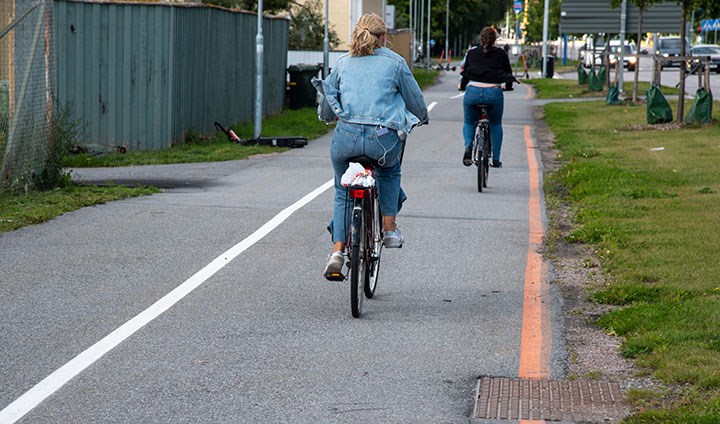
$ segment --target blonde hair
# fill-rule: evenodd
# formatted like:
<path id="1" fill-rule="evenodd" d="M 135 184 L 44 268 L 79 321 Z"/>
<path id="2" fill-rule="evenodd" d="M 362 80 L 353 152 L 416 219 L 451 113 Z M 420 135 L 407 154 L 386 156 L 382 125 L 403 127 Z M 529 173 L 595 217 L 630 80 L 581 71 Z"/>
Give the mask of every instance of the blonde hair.
<path id="1" fill-rule="evenodd" d="M 388 31 L 384 20 L 374 13 L 362 15 L 352 32 L 352 37 L 350 49 L 350 56 L 364 56 L 374 54 L 374 49 L 382 46 L 380 43 L 380 37 Z"/>

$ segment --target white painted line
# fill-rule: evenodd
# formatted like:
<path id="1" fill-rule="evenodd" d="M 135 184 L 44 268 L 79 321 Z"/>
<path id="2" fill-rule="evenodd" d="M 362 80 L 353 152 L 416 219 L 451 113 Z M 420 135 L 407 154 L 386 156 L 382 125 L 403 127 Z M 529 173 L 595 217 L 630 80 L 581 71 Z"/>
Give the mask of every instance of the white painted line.
<path id="1" fill-rule="evenodd" d="M 459 94 L 451 97 L 451 99 L 455 99 L 458 98 L 463 97 L 465 93 L 463 92 Z"/>
<path id="2" fill-rule="evenodd" d="M 430 112 L 437 104 L 437 102 L 432 102 L 427 108 L 428 112 Z"/>
<path id="3" fill-rule="evenodd" d="M 37 406 L 73 378 L 79 374 L 105 354 L 120 344 L 144 326 L 166 311 L 189 294 L 236 257 L 263 238 L 283 222 L 296 211 L 333 186 L 334 181 L 330 180 L 282 211 L 249 236 L 213 260 L 213 261 L 149 307 L 62 366 L 0 411 L 0 423 L 7 424 L 14 423 Z"/>

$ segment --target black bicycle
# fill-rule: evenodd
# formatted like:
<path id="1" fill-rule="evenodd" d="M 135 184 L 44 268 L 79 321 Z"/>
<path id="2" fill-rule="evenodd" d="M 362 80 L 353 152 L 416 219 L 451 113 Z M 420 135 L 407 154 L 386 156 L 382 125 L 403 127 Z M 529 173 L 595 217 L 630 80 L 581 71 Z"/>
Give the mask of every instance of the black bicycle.
<path id="1" fill-rule="evenodd" d="M 348 187 L 349 193 L 353 202 L 351 224 L 346 245 L 349 263 L 349 274 L 351 293 L 351 312 L 353 317 L 358 318 L 362 314 L 363 301 L 365 297 L 369 299 L 373 297 L 377 286 L 381 255 L 383 246 L 382 215 L 379 207 L 377 187 L 373 178 L 371 183 L 367 185 L 352 185 Z M 379 166 L 376 160 L 364 156 L 349 159 L 350 161 L 360 163 L 371 177 L 376 166 Z"/>
<path id="2" fill-rule="evenodd" d="M 490 165 L 492 144 L 490 134 L 490 126 L 488 116 L 488 111 L 492 105 L 484 104 L 473 105 L 479 112 L 479 118 L 476 125 L 475 135 L 473 139 L 472 154 L 472 162 L 477 166 L 477 176 L 478 192 L 482 192 L 487 186 Z"/>
<path id="3" fill-rule="evenodd" d="M 473 139 L 472 152 L 472 161 L 477 167 L 477 174 L 478 192 L 482 192 L 483 188 L 487 188 L 492 151 L 492 142 L 490 132 L 490 124 L 488 116 L 488 112 L 492 106 L 488 104 L 477 104 L 473 106 L 479 111 L 479 118 L 476 124 L 475 135 Z M 507 84 L 503 87 L 503 91 L 514 91 L 511 84 Z M 513 79 L 513 82 L 519 83 L 518 79 Z"/>

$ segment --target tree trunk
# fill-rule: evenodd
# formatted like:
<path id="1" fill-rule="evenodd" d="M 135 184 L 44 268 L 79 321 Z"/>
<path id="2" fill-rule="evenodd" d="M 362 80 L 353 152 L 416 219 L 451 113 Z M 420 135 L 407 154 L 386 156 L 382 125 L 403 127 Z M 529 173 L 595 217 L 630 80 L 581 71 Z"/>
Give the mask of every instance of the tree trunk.
<path id="1" fill-rule="evenodd" d="M 682 61 L 680 64 L 679 95 L 678 102 L 677 122 L 681 123 L 683 119 L 684 109 L 685 86 L 686 68 L 686 61 Z M 687 0 L 683 1 L 681 21 L 681 29 L 680 33 L 681 37 L 681 47 L 680 56 L 683 57 L 686 55 L 686 24 L 687 4 Z"/>
<path id="2" fill-rule="evenodd" d="M 638 99 L 639 72 L 640 57 L 640 53 L 642 40 L 642 32 L 643 12 L 643 8 L 639 8 L 638 23 L 638 34 L 636 50 L 635 55 L 636 59 L 634 71 L 634 84 L 632 98 L 633 103 L 636 103 Z"/>

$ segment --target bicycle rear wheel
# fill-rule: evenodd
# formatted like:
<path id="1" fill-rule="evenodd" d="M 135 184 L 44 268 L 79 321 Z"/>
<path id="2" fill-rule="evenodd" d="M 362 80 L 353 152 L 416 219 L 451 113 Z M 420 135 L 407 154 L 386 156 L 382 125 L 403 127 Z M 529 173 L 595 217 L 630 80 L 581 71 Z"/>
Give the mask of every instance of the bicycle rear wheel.
<path id="1" fill-rule="evenodd" d="M 483 160 L 484 166 L 483 173 L 484 171 L 483 180 L 483 187 L 487 188 L 487 181 L 488 183 L 490 165 L 491 155 L 491 140 L 489 130 L 489 128 L 486 124 L 483 128 L 484 137 L 483 135 Z"/>
<path id="2" fill-rule="evenodd" d="M 367 232 L 365 228 L 365 221 L 363 218 L 363 199 L 356 199 L 353 211 L 351 233 L 351 242 L 349 247 L 350 265 L 351 313 L 354 318 L 361 317 L 364 295 L 364 283 L 366 279 L 367 271 L 365 258 L 366 254 L 365 250 L 367 237 Z"/>
<path id="3" fill-rule="evenodd" d="M 380 212 L 376 189 L 373 190 L 372 212 L 369 211 L 366 221 L 373 224 L 367 226 L 368 230 L 367 240 L 368 249 L 366 265 L 367 269 L 364 287 L 365 296 L 369 299 L 373 298 L 376 287 L 379 273 L 381 253 L 383 246 L 382 221 L 382 216 Z"/>
<path id="4" fill-rule="evenodd" d="M 483 150 L 484 144 L 484 131 L 482 125 L 479 125 L 476 131 L 476 135 L 474 143 L 475 145 L 475 163 L 477 167 L 477 184 L 478 192 L 482 192 L 483 188 L 487 186 L 486 185 L 485 178 L 487 174 L 485 170 L 486 163 L 485 160 L 485 155 Z"/>

